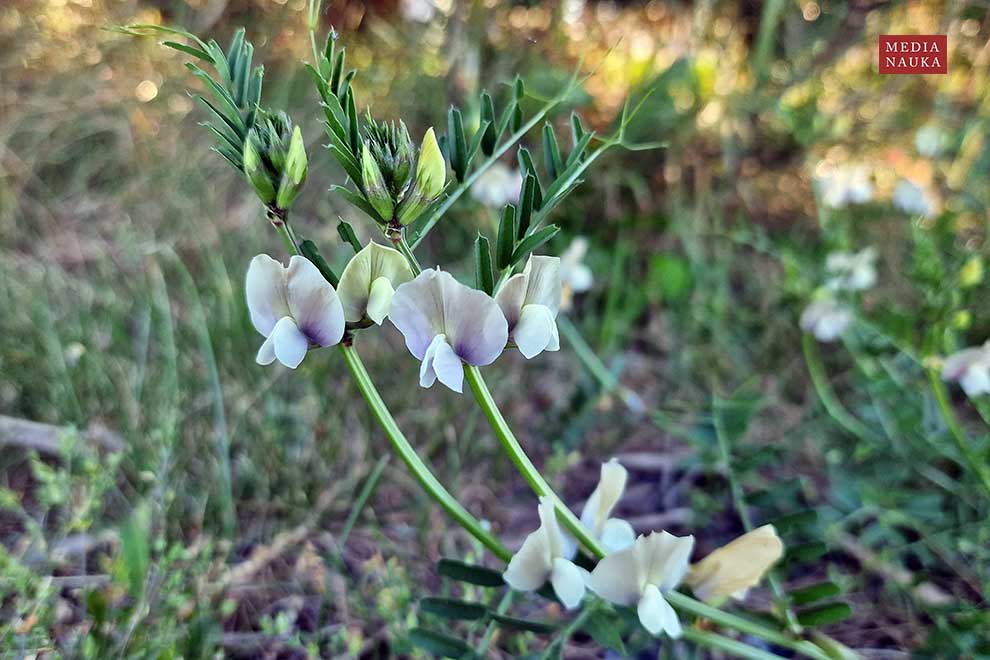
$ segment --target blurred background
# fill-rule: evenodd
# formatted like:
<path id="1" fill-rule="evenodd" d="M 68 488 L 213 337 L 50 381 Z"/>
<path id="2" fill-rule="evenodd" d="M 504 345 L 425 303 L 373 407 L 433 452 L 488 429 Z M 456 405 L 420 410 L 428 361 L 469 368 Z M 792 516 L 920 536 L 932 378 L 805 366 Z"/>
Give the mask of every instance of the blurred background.
<path id="1" fill-rule="evenodd" d="M 831 584 L 815 625 L 866 657 L 975 657 L 989 653 L 990 507 L 949 434 L 960 431 L 984 463 L 990 458 L 987 405 L 950 388 L 958 430 L 940 413 L 926 371 L 937 357 L 990 337 L 989 289 L 983 276 L 990 203 L 990 6 L 985 2 L 734 0 L 683 2 L 326 1 L 320 33 L 334 26 L 354 68 L 359 110 L 404 120 L 416 140 L 430 125 L 443 129 L 451 102 L 463 108 L 470 132 L 478 123 L 478 94 L 488 89 L 500 108 L 517 73 L 533 97 L 527 116 L 561 88 L 576 68 L 595 73 L 549 119 L 566 136 L 571 109 L 599 133 L 615 127 L 625 99 L 655 89 L 629 129 L 632 140 L 667 142 L 661 150 L 608 152 L 553 218 L 564 229 L 548 248 L 588 267 L 572 291 L 562 349 L 528 362 L 513 352 L 485 371 L 495 394 L 530 454 L 575 507 L 588 498 L 602 461 L 616 455 L 630 470 L 629 489 L 617 512 L 637 528 L 696 534 L 700 556 L 742 532 L 726 476 L 738 478 L 757 523 L 774 522 L 790 550 L 777 574 L 790 593 L 824 582 Z M 179 26 L 223 44 L 243 25 L 266 67 L 265 105 L 289 111 L 309 145 L 310 174 L 293 222 L 337 264 L 347 257 L 335 227 L 343 216 L 366 241 L 375 228 L 327 189 L 345 177 L 327 153 L 316 92 L 299 64 L 309 53 L 306 0 L 5 0 L 0 11 L 0 649 L 4 657 L 388 657 L 417 655 L 404 633 L 417 624 L 440 624 L 417 612 L 416 600 L 451 588 L 437 577 L 433 562 L 444 555 L 485 562 L 485 553 L 422 494 L 388 446 L 335 353 L 313 353 L 296 372 L 253 364 L 260 338 L 248 321 L 242 278 L 251 255 L 281 248 L 252 192 L 210 147 L 186 54 L 106 28 L 138 22 Z M 535 499 L 505 459 L 470 397 L 416 386 L 417 366 L 393 328 L 359 338 L 363 356 L 403 429 L 450 489 L 513 548 L 537 525 Z M 879 286 L 863 295 L 854 327 L 840 343 L 803 342 L 797 318 L 822 281 L 826 254 L 872 246 L 879 252 Z M 462 199 L 423 246 L 419 261 L 471 278 L 470 245 L 479 229 L 493 236 L 500 210 L 481 194 Z M 878 34 L 948 34 L 947 76 L 880 76 L 876 72 Z M 500 633 L 488 655 L 513 658 L 541 643 L 527 634 Z M 566 657 L 605 657 L 586 633 L 567 644 Z M 747 608 L 767 611 L 772 596 L 765 587 L 749 594 Z M 531 603 L 545 619 L 564 616 L 552 606 Z M 523 143 L 540 154 L 540 126 Z M 732 439 L 729 461 L 720 450 L 719 433 Z"/>

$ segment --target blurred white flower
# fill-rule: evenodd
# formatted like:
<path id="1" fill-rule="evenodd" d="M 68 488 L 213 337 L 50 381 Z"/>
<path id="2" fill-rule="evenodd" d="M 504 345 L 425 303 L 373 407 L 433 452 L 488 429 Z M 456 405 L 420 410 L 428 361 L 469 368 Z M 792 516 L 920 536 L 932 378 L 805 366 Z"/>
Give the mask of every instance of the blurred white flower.
<path id="1" fill-rule="evenodd" d="M 601 559 L 588 579 L 588 587 L 601 597 L 617 605 L 628 606 L 636 605 L 640 622 L 653 636 L 664 632 L 675 639 L 681 635 L 682 629 L 676 614 L 662 594 L 675 588 L 685 576 L 694 540 L 693 536 L 677 537 L 665 532 L 654 532 L 648 536 L 640 535 L 631 547 Z"/>
<path id="2" fill-rule="evenodd" d="M 583 261 L 589 246 L 586 238 L 579 236 L 573 239 L 571 243 L 560 256 L 560 271 L 563 288 L 562 293 L 561 309 L 565 311 L 570 309 L 574 294 L 583 293 L 591 289 L 594 280 L 592 271 Z"/>
<path id="3" fill-rule="evenodd" d="M 818 183 L 824 204 L 832 208 L 840 209 L 852 204 L 861 204 L 869 201 L 873 197 L 874 191 L 870 178 L 870 171 L 863 165 L 849 165 L 841 167 L 836 167 L 826 174 L 818 178 Z"/>
<path id="4" fill-rule="evenodd" d="M 872 247 L 868 247 L 856 253 L 842 252 L 835 252 L 828 255 L 826 259 L 825 269 L 828 276 L 826 287 L 833 291 L 861 291 L 872 287 L 877 281 L 876 261 L 877 257 L 876 250 Z"/>
<path id="5" fill-rule="evenodd" d="M 502 353 L 508 338 L 508 326 L 501 310 L 494 300 L 483 292 L 468 287 L 458 282 L 449 274 L 438 269 L 426 269 L 414 279 L 399 286 L 395 292 L 389 313 L 389 319 L 403 335 L 408 349 L 422 364 L 420 370 L 420 386 L 429 388 L 438 380 L 456 392 L 462 392 L 463 380 L 462 362 L 476 366 L 491 364 Z"/>
<path id="6" fill-rule="evenodd" d="M 832 342 L 838 339 L 850 325 L 853 319 L 852 311 L 845 305 L 831 298 L 827 298 L 811 302 L 803 312 L 800 319 L 800 327 L 805 331 L 813 334 L 820 342 Z"/>
<path id="7" fill-rule="evenodd" d="M 502 577 L 510 587 L 519 591 L 533 591 L 539 588 L 549 579 L 556 595 L 567 609 L 571 609 L 579 604 L 585 594 L 587 574 L 567 558 L 567 544 L 557 521 L 553 501 L 547 497 L 541 497 L 538 510 L 541 523 L 537 530 L 528 535 L 520 549 L 511 559 Z"/>
<path id="8" fill-rule="evenodd" d="M 277 360 L 289 368 L 296 368 L 311 346 L 333 346 L 341 340 L 345 327 L 343 307 L 334 289 L 312 262 L 301 256 L 292 256 L 288 268 L 266 254 L 259 254 L 251 260 L 246 279 L 246 297 L 252 323 L 265 338 L 255 360 L 265 366 Z"/>
<path id="9" fill-rule="evenodd" d="M 739 600 L 744 598 L 749 588 L 759 583 L 767 571 L 783 555 L 783 545 L 772 525 L 764 525 L 741 536 L 714 551 L 696 564 L 692 565 L 685 580 L 692 588 L 696 596 L 706 602 L 720 602 L 730 596 Z"/>
<path id="10" fill-rule="evenodd" d="M 434 19 L 437 10 L 436 6 L 432 0 L 400 0 L 399 8 L 401 16 L 406 20 L 422 23 L 429 23 Z"/>
<path id="11" fill-rule="evenodd" d="M 919 154 L 928 157 L 934 157 L 940 154 L 945 148 L 947 141 L 947 134 L 934 124 L 928 124 L 918 129 L 915 136 L 915 146 Z"/>
<path id="12" fill-rule="evenodd" d="M 489 167 L 486 171 L 482 173 L 471 188 L 472 197 L 481 204 L 495 208 L 500 208 L 509 203 L 514 203 L 518 202 L 523 179 L 519 171 L 509 167 L 497 161 Z"/>
<path id="13" fill-rule="evenodd" d="M 631 525 L 625 520 L 609 517 L 612 510 L 623 494 L 627 479 L 627 470 L 614 458 L 601 465 L 600 481 L 584 506 L 581 515 L 581 523 L 590 530 L 595 538 L 599 540 L 609 553 L 625 550 L 634 543 L 635 533 Z"/>
<path id="14" fill-rule="evenodd" d="M 919 215 L 930 218 L 935 212 L 935 202 L 925 189 L 906 179 L 902 179 L 898 182 L 893 193 L 892 200 L 895 207 L 904 212 L 911 215 Z"/>
<path id="15" fill-rule="evenodd" d="M 502 311 L 508 324 L 509 337 L 528 360 L 544 351 L 559 351 L 559 336 L 556 321 L 562 295 L 560 272 L 560 259 L 556 257 L 531 255 L 523 272 L 514 275 L 504 282 L 496 294 L 495 299 Z"/>
<path id="16" fill-rule="evenodd" d="M 953 354 L 946 359 L 942 371 L 942 379 L 949 382 L 958 382 L 969 398 L 990 393 L 990 340 L 981 346 L 964 349 Z"/>
<path id="17" fill-rule="evenodd" d="M 388 313 L 394 293 L 394 288 L 412 279 L 413 275 L 405 257 L 397 250 L 371 242 L 350 260 L 341 275 L 338 287 L 338 294 L 342 303 L 346 321 L 351 322 L 358 322 L 366 317 L 380 325 Z"/>

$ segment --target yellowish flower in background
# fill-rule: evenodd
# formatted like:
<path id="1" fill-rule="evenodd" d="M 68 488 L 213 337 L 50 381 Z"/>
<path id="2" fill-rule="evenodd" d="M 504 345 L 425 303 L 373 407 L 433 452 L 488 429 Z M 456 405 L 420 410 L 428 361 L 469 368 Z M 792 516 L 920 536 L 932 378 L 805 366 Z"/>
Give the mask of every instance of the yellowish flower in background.
<path id="1" fill-rule="evenodd" d="M 782 557 L 784 547 L 772 525 L 764 525 L 745 534 L 713 552 L 696 564 L 692 565 L 685 580 L 692 588 L 696 596 L 705 602 L 718 603 L 729 597 L 743 599 L 748 589 L 759 583 L 769 568 Z"/>

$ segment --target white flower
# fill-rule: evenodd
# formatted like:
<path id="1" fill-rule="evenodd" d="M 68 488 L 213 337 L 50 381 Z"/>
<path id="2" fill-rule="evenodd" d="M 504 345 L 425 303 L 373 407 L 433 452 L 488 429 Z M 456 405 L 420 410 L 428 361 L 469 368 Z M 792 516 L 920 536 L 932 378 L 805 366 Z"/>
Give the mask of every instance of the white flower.
<path id="1" fill-rule="evenodd" d="M 434 18 L 437 10 L 433 0 L 400 0 L 399 7 L 402 17 L 407 20 L 422 23 L 430 23 Z"/>
<path id="2" fill-rule="evenodd" d="M 946 359 L 941 373 L 943 381 L 958 382 L 969 398 L 990 393 L 990 340 L 981 346 L 964 349 L 953 354 Z"/>
<path id="3" fill-rule="evenodd" d="M 566 558 L 566 542 L 557 522 L 554 506 L 550 498 L 541 496 L 538 510 L 541 523 L 537 530 L 528 535 L 520 549 L 511 559 L 502 577 L 514 590 L 531 591 L 538 589 L 549 579 L 556 595 L 567 609 L 576 607 L 584 596 L 586 573 Z"/>
<path id="4" fill-rule="evenodd" d="M 682 629 L 676 614 L 662 594 L 674 589 L 685 576 L 694 540 L 693 536 L 677 537 L 665 532 L 654 532 L 648 536 L 640 535 L 630 548 L 607 556 L 600 560 L 588 579 L 588 587 L 603 598 L 618 605 L 627 606 L 636 605 L 640 622 L 654 636 L 663 632 L 674 638 L 681 636 Z"/>
<path id="5" fill-rule="evenodd" d="M 481 204 L 495 208 L 500 208 L 509 203 L 518 203 L 523 180 L 519 171 L 508 167 L 500 162 L 496 162 L 480 175 L 471 189 L 472 197 Z"/>
<path id="6" fill-rule="evenodd" d="M 614 458 L 601 465 L 600 481 L 583 508 L 581 515 L 581 521 L 603 545 L 609 553 L 621 551 L 631 546 L 635 539 L 635 533 L 632 527 L 627 521 L 608 517 L 623 493 L 627 478 L 627 470 Z"/>
<path id="7" fill-rule="evenodd" d="M 719 548 L 691 567 L 685 581 L 691 586 L 696 596 L 706 602 L 719 602 L 730 596 L 740 600 L 744 598 L 749 588 L 759 583 L 767 571 L 783 555 L 783 545 L 772 525 L 764 525 L 735 539 L 728 544 Z"/>
<path id="8" fill-rule="evenodd" d="M 838 252 L 829 254 L 826 260 L 825 270 L 829 277 L 827 287 L 834 291 L 861 291 L 872 287 L 877 281 L 876 261 L 877 257 L 876 250 L 872 247 L 868 247 L 856 253 Z"/>
<path id="9" fill-rule="evenodd" d="M 371 242 L 350 260 L 341 275 L 338 287 L 338 294 L 343 305 L 345 319 L 349 322 L 358 322 L 366 317 L 380 325 L 388 313 L 394 293 L 394 288 L 412 279 L 413 274 L 404 256 L 397 250 Z"/>
<path id="10" fill-rule="evenodd" d="M 870 174 L 866 167 L 861 165 L 832 168 L 830 172 L 818 178 L 818 183 L 824 204 L 832 208 L 838 209 L 843 208 L 851 204 L 862 204 L 872 199 L 874 191 L 870 179 Z"/>
<path id="11" fill-rule="evenodd" d="M 571 307 L 573 295 L 586 292 L 591 289 L 594 279 L 592 271 L 583 261 L 588 249 L 588 242 L 586 238 L 579 236 L 573 239 L 571 243 L 560 256 L 560 272 L 563 288 L 563 294 L 560 308 L 565 311 Z"/>
<path id="12" fill-rule="evenodd" d="M 495 299 L 507 320 L 510 338 L 528 360 L 545 350 L 559 351 L 559 337 L 556 320 L 559 311 L 562 293 L 559 258 L 546 256 L 530 256 L 524 271 L 509 278 L 496 293 Z"/>
<path id="13" fill-rule="evenodd" d="M 345 329 L 343 309 L 335 291 L 312 262 L 301 256 L 292 256 L 288 268 L 264 253 L 251 260 L 246 279 L 246 298 L 253 326 L 266 338 L 255 359 L 259 364 L 266 365 L 276 360 L 290 368 L 296 368 L 311 346 L 333 346 L 341 340 Z"/>
<path id="14" fill-rule="evenodd" d="M 935 211 L 935 203 L 927 192 L 921 187 L 906 179 L 901 179 L 895 188 L 892 198 L 894 206 L 907 214 L 931 217 Z"/>
<path id="15" fill-rule="evenodd" d="M 944 149 L 948 140 L 948 136 L 937 126 L 932 124 L 928 124 L 918 129 L 915 135 L 915 147 L 920 154 L 929 157 L 933 157 L 939 155 Z"/>
<path id="16" fill-rule="evenodd" d="M 422 364 L 420 370 L 420 383 L 422 387 L 430 387 L 438 380 L 456 392 L 462 392 L 463 380 L 463 362 L 477 367 L 491 364 L 501 353 L 507 343 L 508 331 L 506 320 L 496 302 L 483 292 L 468 287 L 458 282 L 449 274 L 438 269 L 426 269 L 414 279 L 399 286 L 394 295 L 389 313 L 390 320 L 403 335 L 408 349 Z"/>
<path id="17" fill-rule="evenodd" d="M 836 340 L 846 331 L 853 319 L 852 311 L 846 306 L 830 297 L 810 303 L 802 314 L 800 320 L 800 327 L 807 332 L 811 332 L 820 342 L 832 342 Z"/>

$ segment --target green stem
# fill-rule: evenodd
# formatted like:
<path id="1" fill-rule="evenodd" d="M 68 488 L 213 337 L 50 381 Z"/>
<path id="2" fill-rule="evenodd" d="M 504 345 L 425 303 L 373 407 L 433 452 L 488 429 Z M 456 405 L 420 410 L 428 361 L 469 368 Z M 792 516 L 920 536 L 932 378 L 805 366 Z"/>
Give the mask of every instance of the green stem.
<path id="1" fill-rule="evenodd" d="M 499 540 L 482 527 L 481 523 L 460 504 L 444 487 L 420 458 L 399 427 L 382 399 L 364 365 L 353 346 L 341 344 L 340 350 L 361 394 L 365 399 L 372 413 L 385 433 L 396 452 L 425 491 L 459 524 L 497 557 L 504 561 L 508 561 L 512 554 Z"/>
<path id="2" fill-rule="evenodd" d="M 510 459 L 538 496 L 550 498 L 554 505 L 558 517 L 571 534 L 590 552 L 599 559 L 605 556 L 605 550 L 556 494 L 526 454 L 512 431 L 493 398 L 477 366 L 464 365 L 465 376 L 478 404 L 482 409 L 496 435 Z"/>
<path id="3" fill-rule="evenodd" d="M 756 660 L 782 660 L 783 657 L 717 634 L 694 628 L 688 628 L 683 631 L 682 638 L 698 645 L 730 653 L 734 657 Z"/>
<path id="4" fill-rule="evenodd" d="M 939 375 L 936 371 L 930 369 L 926 371 L 940 412 L 960 452 L 972 471 L 990 496 L 990 474 L 974 453 L 968 439 L 957 418 L 949 400 L 949 395 Z"/>
<path id="5" fill-rule="evenodd" d="M 806 363 L 812 383 L 828 414 L 845 430 L 860 439 L 866 441 L 880 441 L 877 435 L 845 409 L 828 382 L 825 370 L 813 336 L 805 332 L 802 337 L 802 344 Z"/>
<path id="6" fill-rule="evenodd" d="M 404 235 L 400 235 L 399 240 L 393 243 L 406 259 L 415 275 L 418 275 L 422 269 L 412 250 L 406 240 Z"/>

